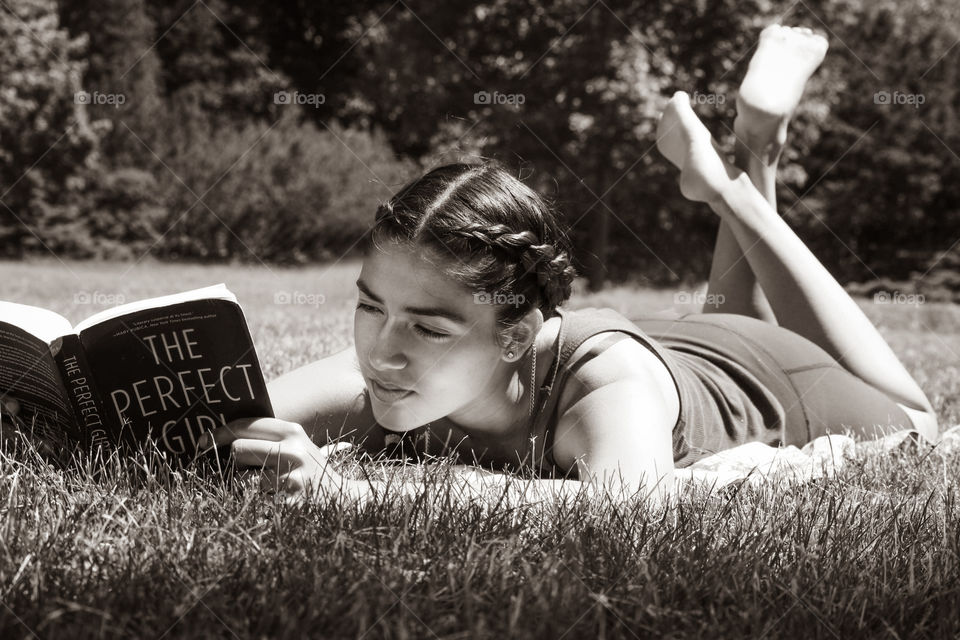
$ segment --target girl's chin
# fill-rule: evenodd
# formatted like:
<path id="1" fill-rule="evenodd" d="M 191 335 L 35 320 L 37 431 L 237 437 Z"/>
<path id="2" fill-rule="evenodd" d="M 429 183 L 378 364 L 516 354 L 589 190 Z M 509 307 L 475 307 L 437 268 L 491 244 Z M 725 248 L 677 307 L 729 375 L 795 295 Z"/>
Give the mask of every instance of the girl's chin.
<path id="1" fill-rule="evenodd" d="M 397 411 L 388 409 L 382 412 L 374 408 L 373 413 L 374 417 L 379 425 L 386 429 L 396 432 L 404 432 L 411 431 L 429 423 L 430 421 L 418 420 L 412 416 L 406 415 L 399 415 Z"/>

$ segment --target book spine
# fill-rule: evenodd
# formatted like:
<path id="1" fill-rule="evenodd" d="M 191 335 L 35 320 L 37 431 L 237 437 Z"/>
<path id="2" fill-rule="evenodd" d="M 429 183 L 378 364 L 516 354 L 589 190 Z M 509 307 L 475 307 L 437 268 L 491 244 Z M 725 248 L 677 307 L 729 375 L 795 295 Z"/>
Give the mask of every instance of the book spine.
<path id="1" fill-rule="evenodd" d="M 104 447 L 109 445 L 109 434 L 113 428 L 108 424 L 107 414 L 104 410 L 102 397 L 98 392 L 88 360 L 77 335 L 67 335 L 54 341 L 50 346 L 51 352 L 57 365 L 77 420 L 76 430 L 69 435 L 84 449 Z"/>

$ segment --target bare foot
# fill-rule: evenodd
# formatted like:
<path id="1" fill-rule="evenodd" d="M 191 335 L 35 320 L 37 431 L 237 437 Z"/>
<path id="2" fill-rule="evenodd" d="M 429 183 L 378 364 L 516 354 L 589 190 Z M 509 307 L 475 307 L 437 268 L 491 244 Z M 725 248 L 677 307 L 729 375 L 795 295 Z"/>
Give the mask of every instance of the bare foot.
<path id="1" fill-rule="evenodd" d="M 683 133 L 677 108 L 673 103 L 682 92 L 676 92 L 659 117 L 656 135 L 656 145 L 661 154 L 674 166 L 682 170 L 686 151 L 686 139 Z"/>
<path id="2" fill-rule="evenodd" d="M 682 194 L 690 200 L 705 202 L 716 201 L 738 171 L 722 159 L 714 146 L 711 134 L 692 110 L 688 94 L 681 91 L 675 93 L 666 106 L 659 120 L 657 134 L 657 145 L 662 154 L 672 163 L 681 169 L 680 185 Z"/>
<path id="3" fill-rule="evenodd" d="M 682 95 L 686 97 L 689 109 L 689 96 L 684 92 L 676 92 L 663 111 L 658 122 L 657 135 L 657 147 L 661 154 L 676 167 L 682 171 L 688 145 L 677 107 L 670 105 Z M 710 141 L 717 153 L 722 155 L 722 151 L 716 141 L 710 135 Z M 696 118 L 691 109 L 691 114 Z"/>
<path id="4" fill-rule="evenodd" d="M 778 156 L 786 140 L 787 125 L 800 100 L 806 83 L 824 59 L 828 45 L 826 38 L 806 28 L 794 28 L 773 24 L 761 31 L 758 48 L 751 60 L 737 97 L 737 116 L 735 122 L 735 130 L 743 143 L 766 164 L 772 163 Z"/>

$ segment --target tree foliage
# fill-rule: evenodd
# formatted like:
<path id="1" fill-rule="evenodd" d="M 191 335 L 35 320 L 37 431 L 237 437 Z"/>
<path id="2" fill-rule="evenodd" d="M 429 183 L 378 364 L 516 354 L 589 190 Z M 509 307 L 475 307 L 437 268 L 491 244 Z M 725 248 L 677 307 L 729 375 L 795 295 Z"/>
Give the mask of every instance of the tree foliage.
<path id="1" fill-rule="evenodd" d="M 3 43 L 3 53 L 0 57 L 0 160 L 0 249 L 4 255 L 19 255 L 26 251 L 56 251 L 62 247 L 57 243 L 77 225 L 75 205 L 88 177 L 87 164 L 96 143 L 96 133 L 89 125 L 84 109 L 73 100 L 85 65 L 80 52 L 84 44 L 83 38 L 71 38 L 58 24 L 55 4 L 50 0 L 20 0 L 9 7 L 0 8 L 0 39 Z"/>
<path id="2" fill-rule="evenodd" d="M 349 251 L 369 222 L 377 202 L 420 169 L 464 157 L 496 157 L 554 201 L 572 229 L 580 267 L 596 286 L 608 279 L 653 283 L 703 279 L 708 271 L 718 221 L 709 211 L 681 199 L 674 171 L 655 150 L 656 118 L 668 97 L 681 88 L 695 97 L 695 108 L 724 148 L 731 149 L 736 92 L 762 27 L 774 21 L 816 28 L 830 39 L 830 50 L 794 117 L 777 187 L 782 212 L 834 274 L 847 281 L 921 274 L 960 237 L 957 77 L 959 48 L 955 4 L 850 0 L 731 0 L 598 3 L 588 0 L 392 3 L 380 0 L 345 3 L 254 0 L 244 3 L 137 0 L 60 0 L 60 13 L 72 36 L 90 41 L 81 59 L 45 52 L 7 10 L 3 35 L 22 45 L 0 61 L 6 71 L 26 66 L 42 79 L 4 74 L 3 150 L 4 180 L 9 187 L 75 119 L 94 123 L 79 133 L 47 169 L 18 184 L 2 201 L 22 208 L 26 225 L 6 225 L 1 243 L 6 253 L 21 251 L 27 227 L 43 239 L 87 238 L 75 252 L 93 255 L 151 252 L 170 257 L 296 261 L 321 259 Z M 37 85 L 68 96 L 62 60 L 72 60 L 85 88 L 126 94 L 125 105 L 69 105 L 37 99 Z M 50 3 L 19 0 L 10 5 L 25 16 Z M 278 94 L 314 96 L 313 103 L 280 102 Z"/>

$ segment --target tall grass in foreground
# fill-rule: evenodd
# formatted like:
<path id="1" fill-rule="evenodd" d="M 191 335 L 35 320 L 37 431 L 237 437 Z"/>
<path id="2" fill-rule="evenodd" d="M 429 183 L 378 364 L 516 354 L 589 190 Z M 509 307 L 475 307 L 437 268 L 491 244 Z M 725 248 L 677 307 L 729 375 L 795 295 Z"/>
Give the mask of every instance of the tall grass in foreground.
<path id="1" fill-rule="evenodd" d="M 416 471 L 431 487 L 420 497 L 381 501 L 359 507 L 338 498 L 300 508 L 279 504 L 258 491 L 255 475 L 232 474 L 223 482 L 192 471 L 157 471 L 149 455 L 81 462 L 63 471 L 44 464 L 28 442 L 8 443 L 1 457 L 0 637 L 390 637 L 669 637 L 851 637 L 948 637 L 960 630 L 960 455 L 939 452 L 860 455 L 835 477 L 801 485 L 742 486 L 711 494 L 691 487 L 671 509 L 655 511 L 639 500 L 617 504 L 600 499 L 505 507 L 495 499 L 461 506 L 447 493 L 443 465 Z M 374 464 L 371 471 L 380 478 L 412 471 Z M 349 471 L 354 463 L 340 459 L 339 468 Z"/>
<path id="2" fill-rule="evenodd" d="M 433 485 L 421 498 L 389 500 L 358 507 L 333 500 L 301 508 L 282 506 L 258 490 L 255 476 L 157 472 L 149 456 L 83 462 L 64 470 L 48 466 L 27 441 L 13 439 L 4 446 L 0 466 L 0 638 L 149 637 L 579 638 L 610 637 L 954 637 L 960 629 L 960 454 L 938 450 L 885 454 L 864 450 L 834 477 L 800 485 L 742 486 L 711 494 L 691 487 L 671 510 L 653 511 L 641 503 L 574 502 L 506 507 L 495 499 L 462 506 L 446 494 L 448 465 L 407 466 L 368 460 L 363 468 L 375 478 L 424 477 Z M 239 294 L 268 378 L 350 344 L 355 264 L 297 270 L 152 264 L 149 269 L 113 265 L 44 263 L 2 266 L 10 278 L 0 281 L 0 298 L 52 307 L 76 321 L 99 309 L 70 304 L 76 289 L 125 294 L 128 300 L 189 288 L 223 280 Z M 933 401 L 944 428 L 960 422 L 959 309 L 950 305 L 884 306 L 861 303 Z M 671 308 L 674 294 L 625 287 L 590 296 L 578 295 L 569 306 L 613 306 L 628 316 Z M 326 295 L 322 307 L 275 304 L 277 289 Z M 336 465 L 356 477 L 358 463 L 345 454 Z"/>

